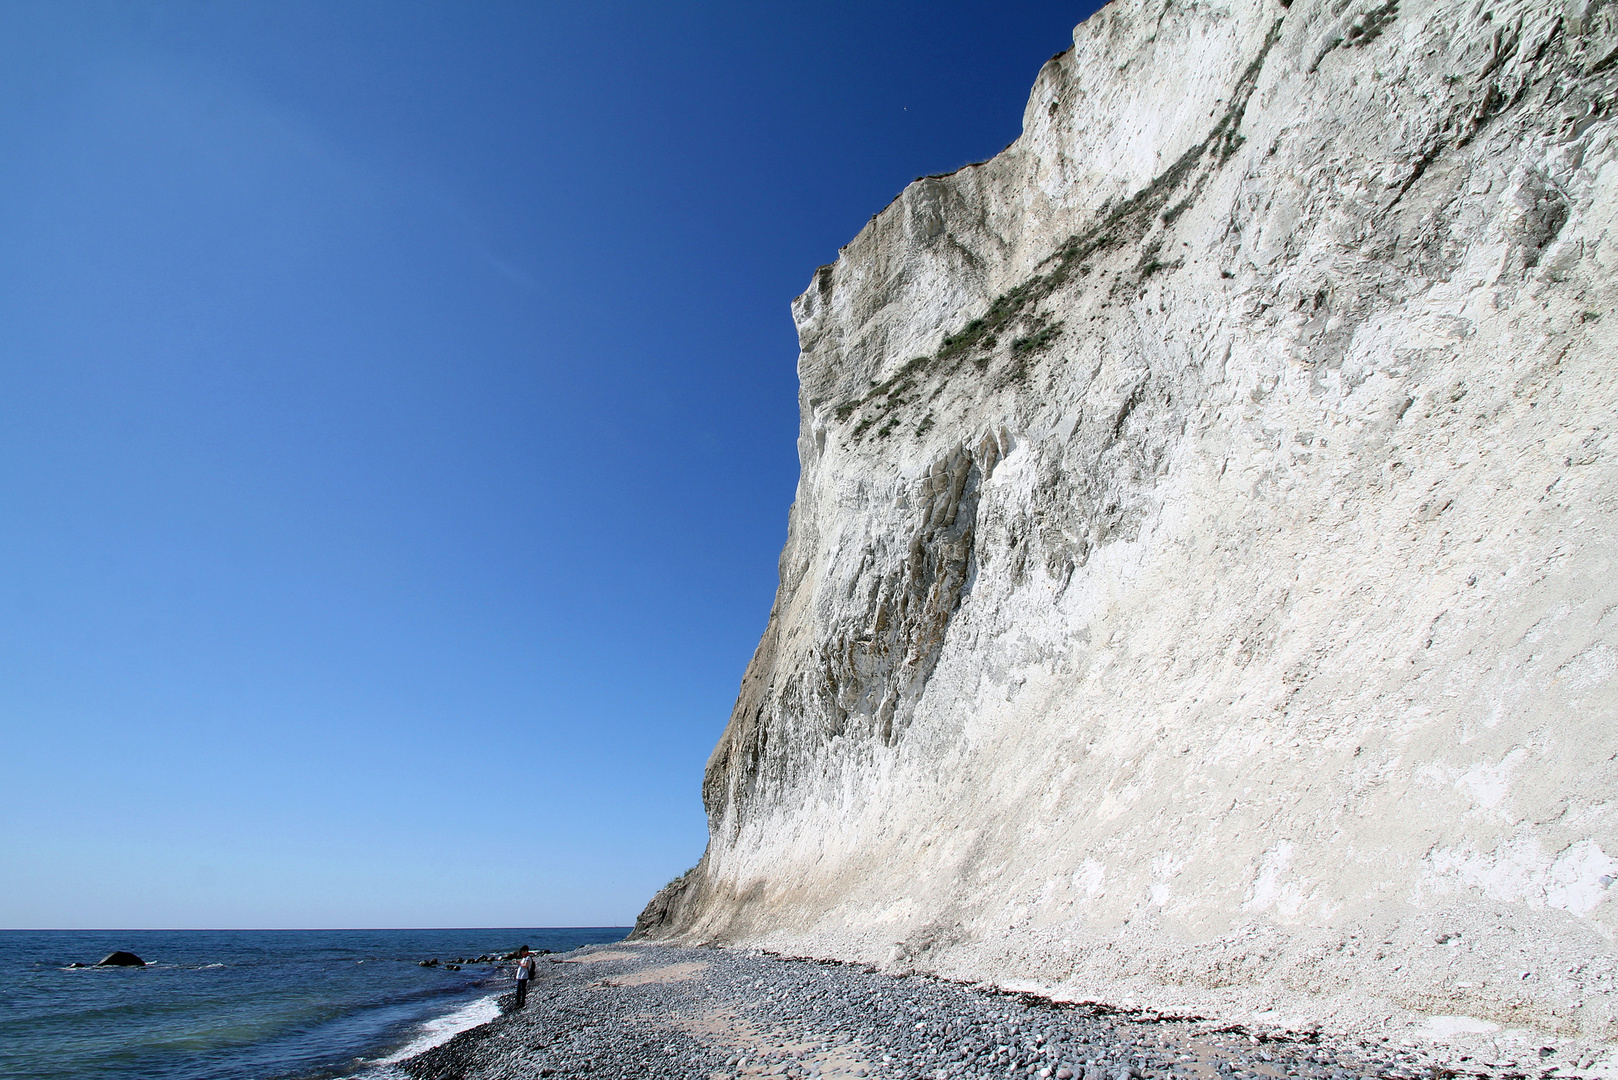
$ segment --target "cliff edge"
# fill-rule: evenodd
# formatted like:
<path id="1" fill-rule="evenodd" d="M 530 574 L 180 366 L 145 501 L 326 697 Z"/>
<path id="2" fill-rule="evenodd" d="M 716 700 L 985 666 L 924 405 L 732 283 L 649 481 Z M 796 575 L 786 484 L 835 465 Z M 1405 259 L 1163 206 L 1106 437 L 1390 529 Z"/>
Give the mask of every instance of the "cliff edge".
<path id="1" fill-rule="evenodd" d="M 992 161 L 909 185 L 798 298 L 801 472 L 772 615 L 703 783 L 712 837 L 702 862 L 647 907 L 640 935 L 760 947 L 1255 1023 L 1618 1040 L 1618 803 L 1618 362 L 1618 4 L 1495 0 L 1114 0 L 1038 73 L 1019 140 Z"/>

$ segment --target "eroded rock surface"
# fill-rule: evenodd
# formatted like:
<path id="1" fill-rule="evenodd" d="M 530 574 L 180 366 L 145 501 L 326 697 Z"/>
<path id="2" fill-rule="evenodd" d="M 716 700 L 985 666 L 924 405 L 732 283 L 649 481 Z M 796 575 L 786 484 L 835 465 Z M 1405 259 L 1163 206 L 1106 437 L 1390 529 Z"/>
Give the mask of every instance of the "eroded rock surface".
<path id="1" fill-rule="evenodd" d="M 704 861 L 649 906 L 640 933 L 835 957 L 1086 998 L 1268 1021 L 1496 1039 L 1618 1039 L 1613 881 L 1618 874 L 1618 595 L 1617 444 L 1618 4 L 1495 0 L 1114 0 L 1039 72 L 1018 142 L 989 162 L 911 184 L 799 297 L 802 469 L 775 607 L 703 786 L 712 835 Z"/>

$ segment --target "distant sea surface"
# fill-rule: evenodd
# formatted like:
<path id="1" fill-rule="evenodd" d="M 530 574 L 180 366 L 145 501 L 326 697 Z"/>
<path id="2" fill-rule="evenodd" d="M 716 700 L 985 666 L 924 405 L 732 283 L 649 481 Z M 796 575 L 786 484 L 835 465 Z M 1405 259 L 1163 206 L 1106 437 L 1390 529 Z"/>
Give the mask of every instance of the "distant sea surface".
<path id="1" fill-rule="evenodd" d="M 389 1076 L 388 1064 L 495 1016 L 494 996 L 512 989 L 510 965 L 471 965 L 449 972 L 443 962 L 526 947 L 562 952 L 587 944 L 621 940 L 629 927 L 430 930 L 238 931 L 0 931 L 0 1076 L 48 1080 L 301 1080 Z M 117 949 L 133 952 L 150 963 L 146 968 L 68 968 L 73 961 L 91 965 Z M 422 968 L 419 960 L 440 959 L 437 968 Z"/>

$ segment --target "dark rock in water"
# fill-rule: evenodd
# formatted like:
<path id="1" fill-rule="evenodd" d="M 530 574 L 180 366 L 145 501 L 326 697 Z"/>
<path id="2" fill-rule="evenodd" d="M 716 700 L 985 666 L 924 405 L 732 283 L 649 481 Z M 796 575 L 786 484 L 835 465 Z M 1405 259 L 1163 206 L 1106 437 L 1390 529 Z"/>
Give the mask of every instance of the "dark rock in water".
<path id="1" fill-rule="evenodd" d="M 146 962 L 133 953 L 125 951 L 116 951 L 109 954 L 94 966 L 140 967 L 145 966 Z"/>
<path id="2" fill-rule="evenodd" d="M 524 953 L 530 951 L 527 946 L 522 946 L 517 949 L 512 951 L 504 956 L 504 960 L 519 960 Z"/>
<path id="3" fill-rule="evenodd" d="M 439 963 L 438 959 L 434 958 L 434 959 L 425 960 L 418 962 L 418 966 L 425 967 L 436 967 Z"/>
<path id="4" fill-rule="evenodd" d="M 89 966 L 81 962 L 73 962 L 66 965 L 69 969 L 77 969 L 85 968 Z"/>
<path id="5" fill-rule="evenodd" d="M 449 963 L 445 965 L 445 970 L 456 971 L 461 971 L 461 965 L 456 963 Z"/>

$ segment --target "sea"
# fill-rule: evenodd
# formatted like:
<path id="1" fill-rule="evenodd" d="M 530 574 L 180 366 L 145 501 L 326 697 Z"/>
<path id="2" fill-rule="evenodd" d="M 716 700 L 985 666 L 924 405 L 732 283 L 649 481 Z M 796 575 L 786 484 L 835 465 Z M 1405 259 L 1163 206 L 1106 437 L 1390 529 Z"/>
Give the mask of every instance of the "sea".
<path id="1" fill-rule="evenodd" d="M 153 931 L 0 931 L 0 1077 L 57 1080 L 316 1080 L 345 1077 L 382 1080 L 402 1075 L 391 1065 L 498 1015 L 495 997 L 512 989 L 512 965 L 464 964 L 455 972 L 445 964 L 485 954 L 506 954 L 522 946 L 556 952 L 624 939 L 628 927 L 393 930 Z M 146 968 L 84 968 L 121 949 L 148 961 Z"/>

